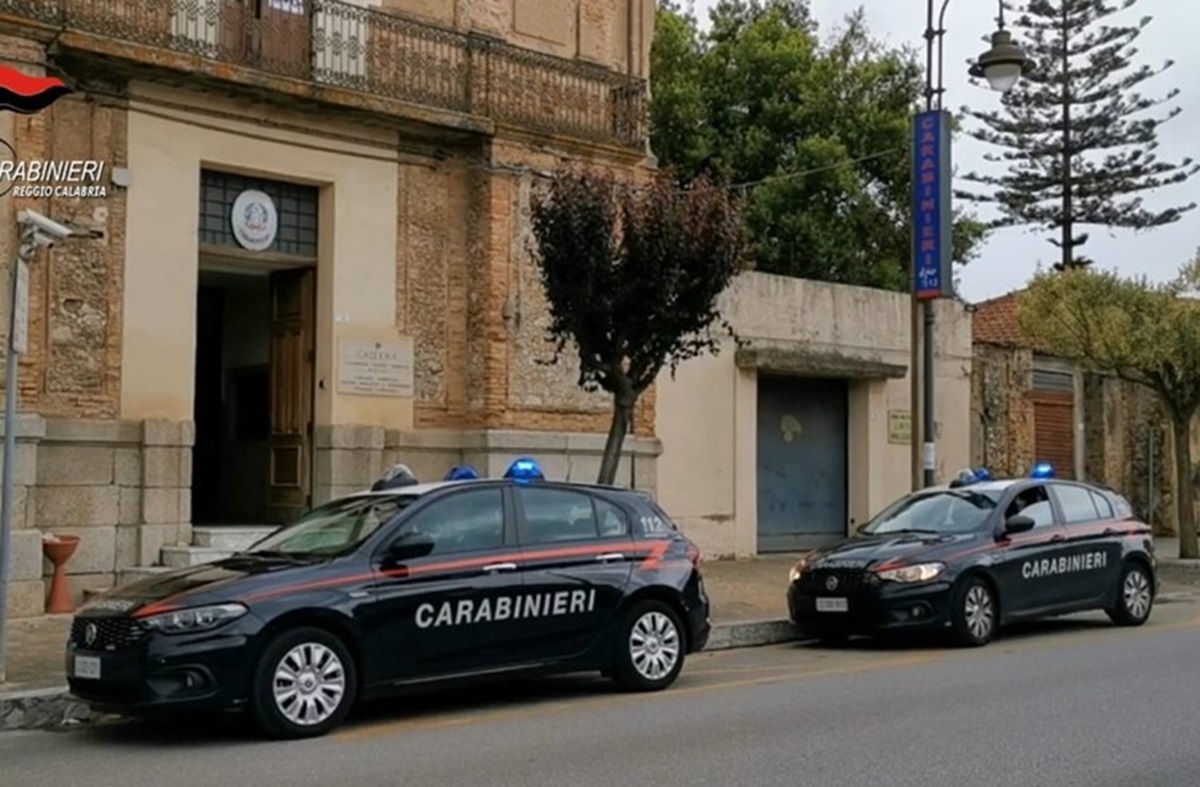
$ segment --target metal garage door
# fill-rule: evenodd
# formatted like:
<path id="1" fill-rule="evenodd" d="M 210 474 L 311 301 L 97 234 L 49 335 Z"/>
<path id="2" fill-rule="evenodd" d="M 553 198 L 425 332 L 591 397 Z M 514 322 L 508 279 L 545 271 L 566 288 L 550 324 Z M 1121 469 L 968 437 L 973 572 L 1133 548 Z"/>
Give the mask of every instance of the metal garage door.
<path id="1" fill-rule="evenodd" d="M 1034 374 L 1034 385 L 1030 397 L 1033 406 L 1034 424 L 1035 461 L 1048 461 L 1054 466 L 1058 478 L 1074 478 L 1074 379 L 1070 374 L 1038 370 Z"/>
<path id="2" fill-rule="evenodd" d="M 758 547 L 761 552 L 806 549 L 843 537 L 847 531 L 847 387 L 844 380 L 759 378 L 758 386 L 757 453 Z"/>

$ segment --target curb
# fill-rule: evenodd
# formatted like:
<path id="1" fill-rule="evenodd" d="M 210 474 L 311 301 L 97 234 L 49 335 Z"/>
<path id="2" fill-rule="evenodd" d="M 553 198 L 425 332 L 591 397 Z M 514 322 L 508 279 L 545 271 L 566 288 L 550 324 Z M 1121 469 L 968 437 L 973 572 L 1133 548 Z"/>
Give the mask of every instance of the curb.
<path id="1" fill-rule="evenodd" d="M 0 732 L 62 727 L 89 721 L 94 717 L 89 707 L 69 694 L 68 688 L 64 686 L 0 694 Z"/>
<path id="2" fill-rule="evenodd" d="M 101 716 L 93 713 L 86 704 L 70 695 L 67 686 L 62 686 L 0 694 L 0 733 L 10 731 L 60 728 L 94 721 Z M 714 624 L 707 644 L 703 652 L 767 645 L 798 640 L 801 636 L 789 620 L 768 619 L 727 624 Z"/>
<path id="3" fill-rule="evenodd" d="M 1157 572 L 1159 580 L 1163 582 L 1173 582 L 1185 584 L 1200 582 L 1200 560 L 1183 560 L 1176 558 L 1160 558 L 1157 562 Z"/>
<path id="4" fill-rule="evenodd" d="M 702 652 L 739 648 L 754 647 L 773 644 L 798 641 L 804 638 L 796 627 L 788 619 L 763 619 L 727 624 L 714 624 L 708 642 Z"/>

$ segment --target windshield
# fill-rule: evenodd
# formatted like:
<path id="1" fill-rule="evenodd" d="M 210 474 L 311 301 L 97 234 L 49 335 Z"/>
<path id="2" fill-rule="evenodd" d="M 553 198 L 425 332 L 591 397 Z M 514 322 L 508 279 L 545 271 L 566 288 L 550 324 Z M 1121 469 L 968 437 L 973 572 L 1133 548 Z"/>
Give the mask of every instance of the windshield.
<path id="1" fill-rule="evenodd" d="M 866 534 L 917 532 L 940 534 L 964 533 L 972 531 L 981 526 L 997 506 L 1000 496 L 996 491 L 975 491 L 964 489 L 952 489 L 920 492 L 901 498 L 879 514 L 861 531 Z"/>
<path id="2" fill-rule="evenodd" d="M 343 554 L 353 549 L 415 499 L 412 495 L 371 495 L 337 500 L 315 509 L 254 545 L 242 554 L 270 554 L 300 557 L 328 557 Z"/>

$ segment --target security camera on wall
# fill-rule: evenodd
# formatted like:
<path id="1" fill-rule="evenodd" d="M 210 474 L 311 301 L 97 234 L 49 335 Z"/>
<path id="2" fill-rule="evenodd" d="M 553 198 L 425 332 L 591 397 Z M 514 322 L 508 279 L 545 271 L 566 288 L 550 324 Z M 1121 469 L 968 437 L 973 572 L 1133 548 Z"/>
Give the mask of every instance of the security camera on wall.
<path id="1" fill-rule="evenodd" d="M 30 227 L 40 234 L 46 235 L 53 240 L 62 240 L 73 236 L 76 232 L 70 228 L 34 211 L 26 209 L 18 212 L 18 221 L 21 225 Z"/>
<path id="2" fill-rule="evenodd" d="M 74 237 L 80 237 L 91 238 L 100 237 L 101 233 L 96 231 L 76 229 L 55 221 L 33 210 L 25 209 L 18 212 L 18 222 L 22 229 L 23 240 L 30 242 L 33 246 L 46 248 L 54 246 L 57 242 Z"/>

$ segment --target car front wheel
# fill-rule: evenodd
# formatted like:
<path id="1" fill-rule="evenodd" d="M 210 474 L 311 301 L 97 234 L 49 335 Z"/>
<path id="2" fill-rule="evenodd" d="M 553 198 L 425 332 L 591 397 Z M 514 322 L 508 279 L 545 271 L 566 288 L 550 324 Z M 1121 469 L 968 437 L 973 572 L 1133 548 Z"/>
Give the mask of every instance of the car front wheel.
<path id="1" fill-rule="evenodd" d="M 998 622 L 998 605 L 996 597 L 990 585 L 979 576 L 968 576 L 959 587 L 954 599 L 951 619 L 953 638 L 957 644 L 968 647 L 979 647 L 987 644 L 994 638 Z"/>
<path id="2" fill-rule="evenodd" d="M 636 602 L 626 613 L 618 630 L 612 677 L 620 688 L 631 691 L 654 691 L 666 688 L 674 682 L 682 669 L 684 661 L 684 638 L 680 618 L 670 606 L 656 599 Z"/>
<path id="3" fill-rule="evenodd" d="M 268 645 L 257 667 L 253 685 L 255 718 L 263 732 L 272 737 L 295 739 L 321 736 L 340 725 L 351 710 L 356 695 L 356 673 L 352 656 L 339 638 L 323 629 L 306 627 L 284 631 Z"/>
<path id="4" fill-rule="evenodd" d="M 1150 615 L 1153 606 L 1154 596 L 1152 579 L 1147 569 L 1139 563 L 1129 562 L 1124 567 L 1117 592 L 1115 606 L 1106 612 L 1114 624 L 1124 626 L 1139 626 L 1146 622 Z"/>

